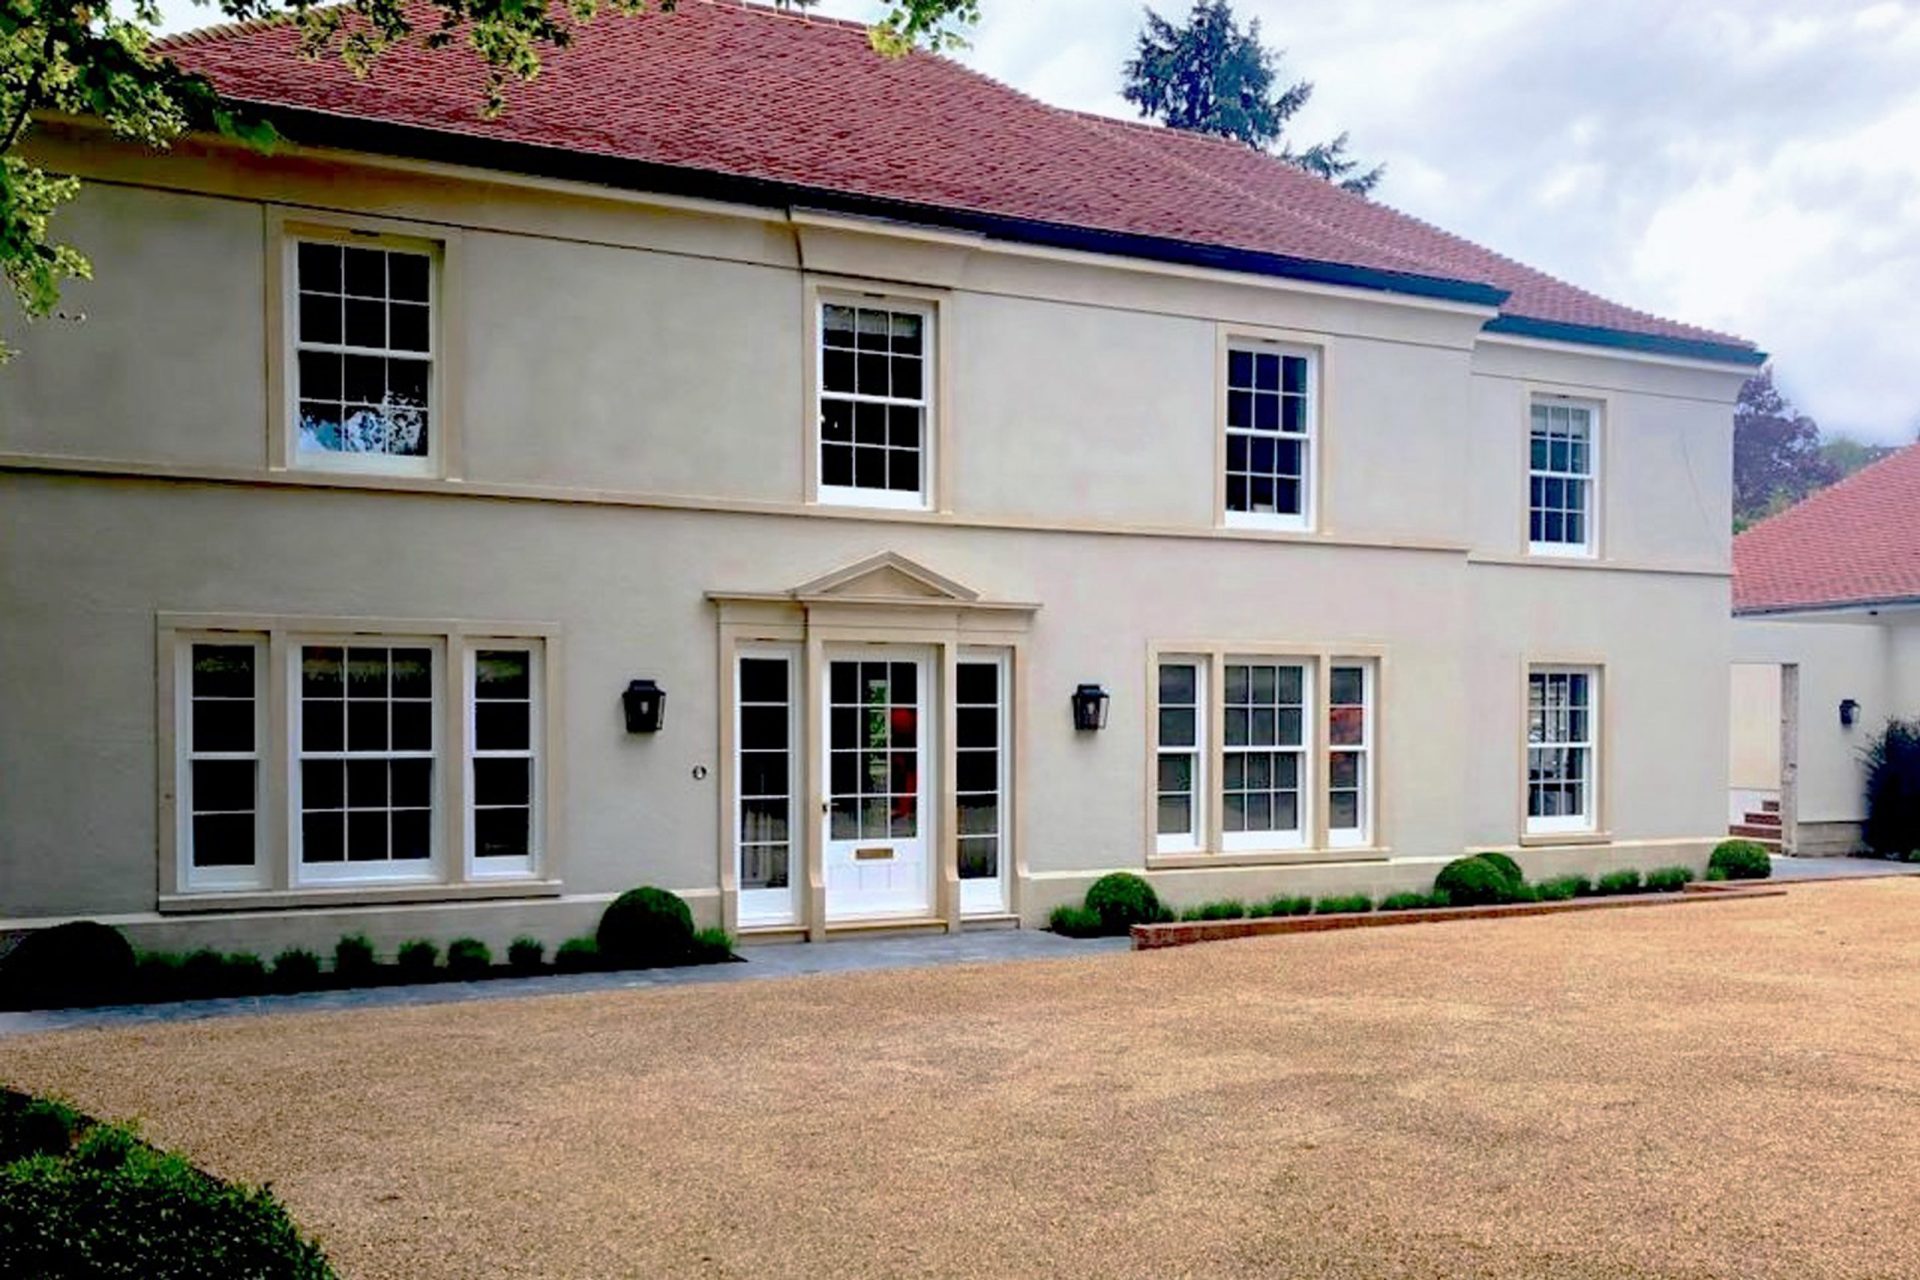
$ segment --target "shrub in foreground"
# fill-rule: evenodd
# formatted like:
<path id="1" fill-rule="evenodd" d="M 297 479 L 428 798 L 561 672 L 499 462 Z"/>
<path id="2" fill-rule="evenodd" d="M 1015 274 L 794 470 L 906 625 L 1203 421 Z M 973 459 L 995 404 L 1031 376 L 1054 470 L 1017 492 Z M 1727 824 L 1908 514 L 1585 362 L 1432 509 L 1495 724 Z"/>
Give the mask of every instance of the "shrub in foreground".
<path id="1" fill-rule="evenodd" d="M 1184 921 L 1216 921 L 1247 918 L 1249 912 L 1245 903 L 1236 899 L 1224 899 L 1199 904 L 1182 912 L 1179 918 Z"/>
<path id="2" fill-rule="evenodd" d="M 1088 938 L 1101 936 L 1102 927 L 1099 915 L 1090 908 L 1076 904 L 1063 904 L 1054 908 L 1049 916 L 1048 928 L 1052 931 L 1072 938 Z"/>
<path id="3" fill-rule="evenodd" d="M 32 1098 L 9 1091 L 0 1091 L 0 1165 L 36 1155 L 64 1156 L 68 1151 L 81 1122 L 79 1115 L 63 1103 L 50 1099 Z"/>
<path id="4" fill-rule="evenodd" d="M 419 980 L 432 976 L 439 960 L 439 947 L 431 941 L 424 939 L 414 939 L 402 943 L 396 954 L 397 966 L 403 976 L 413 980 Z"/>
<path id="5" fill-rule="evenodd" d="M 318 1246 L 303 1236 L 268 1191 L 223 1183 L 176 1156 L 153 1149 L 117 1125 L 87 1128 L 76 1145 L 56 1144 L 0 1166 L 0 1256 L 9 1275 L 54 1278 L 135 1277 L 169 1280 L 219 1276 L 246 1277 L 250 1280 L 332 1280 L 334 1274 Z"/>
<path id="6" fill-rule="evenodd" d="M 132 999 L 134 992 L 135 958 L 132 947 L 118 930 L 94 921 L 74 921 L 30 932 L 0 959 L 0 1007 L 17 1009 L 112 1003 Z"/>
<path id="7" fill-rule="evenodd" d="M 1546 880 L 1534 887 L 1539 901 L 1562 901 L 1591 895 L 1593 887 L 1591 881 L 1580 875 L 1567 875 Z"/>
<path id="8" fill-rule="evenodd" d="M 1645 875 L 1644 886 L 1647 890 L 1655 892 L 1678 892 L 1694 879 L 1692 871 L 1684 866 L 1673 866 L 1650 871 Z"/>
<path id="9" fill-rule="evenodd" d="M 365 981 L 375 971 L 376 955 L 372 942 L 363 934 L 352 934 L 341 937 L 334 947 L 334 972 L 341 980 L 349 982 Z"/>
<path id="10" fill-rule="evenodd" d="M 1388 896 L 1378 904 L 1378 911 L 1395 911 L 1428 909 L 1450 905 L 1450 901 L 1445 894 L 1437 891 L 1431 894 L 1424 894 L 1416 892 L 1400 892 Z"/>
<path id="11" fill-rule="evenodd" d="M 1099 877 L 1088 889 L 1084 905 L 1099 917 L 1103 932 L 1114 935 L 1126 935 L 1134 924 L 1154 923 L 1162 918 L 1164 909 L 1155 890 L 1145 879 L 1132 873 L 1116 872 Z"/>
<path id="12" fill-rule="evenodd" d="M 1258 918 L 1297 916 L 1312 914 L 1314 903 L 1310 897 L 1280 895 L 1263 902 L 1254 904 L 1248 911 L 1251 916 Z"/>
<path id="13" fill-rule="evenodd" d="M 1474 855 L 1497 868 L 1513 886 L 1517 887 L 1525 884 L 1525 877 L 1517 861 L 1505 853 L 1489 850 Z"/>
<path id="14" fill-rule="evenodd" d="M 1620 895 L 1638 892 L 1642 886 L 1641 872 L 1634 869 L 1623 869 L 1603 874 L 1595 883 L 1595 893 L 1602 896 Z"/>
<path id="15" fill-rule="evenodd" d="M 588 972 L 603 967 L 598 943 L 593 936 L 582 936 L 563 941 L 557 949 L 554 958 L 554 965 L 557 971 L 568 973 Z"/>
<path id="16" fill-rule="evenodd" d="M 1503 868 L 1486 855 L 1477 854 L 1453 860 L 1444 866 L 1435 881 L 1435 891 L 1445 893 L 1451 905 L 1473 906 L 1507 902 L 1515 899 L 1520 886 Z"/>
<path id="17" fill-rule="evenodd" d="M 1881 856 L 1903 858 L 1920 846 L 1920 720 L 1904 721 L 1895 719 L 1887 722 L 1862 753 L 1866 774 L 1865 802 L 1866 812 L 1861 834 L 1868 847 Z"/>
<path id="18" fill-rule="evenodd" d="M 1729 839 L 1716 846 L 1709 859 L 1709 872 L 1719 870 L 1725 879 L 1765 879 L 1771 876 L 1771 861 L 1766 847 L 1754 841 L 1739 839 Z"/>
<path id="19" fill-rule="evenodd" d="M 698 930 L 694 935 L 691 957 L 693 963 L 701 964 L 726 962 L 734 958 L 734 940 L 723 928 L 715 926 Z"/>
<path id="20" fill-rule="evenodd" d="M 485 976 L 492 965 L 491 951 L 483 941 L 470 937 L 461 937 L 450 943 L 447 950 L 446 963 L 449 972 L 460 977 L 469 978 Z"/>
<path id="21" fill-rule="evenodd" d="M 515 971 L 525 973 L 536 972 L 542 967 L 546 948 L 540 940 L 523 935 L 514 939 L 510 944 L 508 950 L 508 963 Z"/>
<path id="22" fill-rule="evenodd" d="M 1369 896 L 1363 894 L 1337 895 L 1321 897 L 1313 903 L 1313 914 L 1361 913 L 1374 910 L 1374 902 Z"/>
<path id="23" fill-rule="evenodd" d="M 274 959 L 272 969 L 272 983 L 275 989 L 284 992 L 309 991 L 320 984 L 320 958 L 314 951 L 302 948 L 288 948 L 280 952 Z"/>
<path id="24" fill-rule="evenodd" d="M 604 911 L 595 936 L 600 957 L 612 967 L 653 967 L 686 963 L 692 952 L 695 930 L 691 912 L 685 901 L 671 892 L 648 885 L 622 893 Z"/>

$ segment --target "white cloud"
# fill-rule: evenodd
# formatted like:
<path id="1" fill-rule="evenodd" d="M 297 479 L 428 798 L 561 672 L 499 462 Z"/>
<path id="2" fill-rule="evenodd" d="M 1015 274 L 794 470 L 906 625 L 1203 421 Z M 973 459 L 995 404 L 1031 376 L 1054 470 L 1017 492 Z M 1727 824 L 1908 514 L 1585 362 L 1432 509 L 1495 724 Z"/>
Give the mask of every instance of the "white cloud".
<path id="1" fill-rule="evenodd" d="M 1355 155 L 1390 166 L 1381 199 L 1630 306 L 1745 334 L 1773 353 L 1782 383 L 1823 425 L 1880 440 L 1910 439 L 1920 406 L 1920 82 L 1920 0 L 1357 0 L 1235 0 L 1242 18 L 1261 17 L 1266 40 L 1287 49 L 1289 72 L 1316 81 L 1316 96 L 1296 121 L 1301 142 L 1349 130 Z M 964 62 L 1056 105 L 1127 115 L 1119 77 L 1141 19 L 1138 0 L 982 0 L 984 18 Z M 885 10 L 884 0 L 826 0 L 821 11 L 865 19 Z M 164 0 L 177 26 L 207 21 L 212 10 Z M 1184 12 L 1189 0 L 1159 0 L 1162 13 Z"/>

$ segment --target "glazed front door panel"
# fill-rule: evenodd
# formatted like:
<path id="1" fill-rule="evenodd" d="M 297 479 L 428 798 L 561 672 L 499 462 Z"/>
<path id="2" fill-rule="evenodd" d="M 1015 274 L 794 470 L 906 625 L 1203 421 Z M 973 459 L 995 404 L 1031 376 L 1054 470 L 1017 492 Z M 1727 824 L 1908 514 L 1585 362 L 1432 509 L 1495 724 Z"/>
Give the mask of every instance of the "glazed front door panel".
<path id="1" fill-rule="evenodd" d="M 829 656 L 824 674 L 826 809 L 824 843 L 826 910 L 829 919 L 927 915 L 932 907 L 930 767 L 937 754 L 930 718 L 930 661 L 918 651 L 876 647 Z"/>

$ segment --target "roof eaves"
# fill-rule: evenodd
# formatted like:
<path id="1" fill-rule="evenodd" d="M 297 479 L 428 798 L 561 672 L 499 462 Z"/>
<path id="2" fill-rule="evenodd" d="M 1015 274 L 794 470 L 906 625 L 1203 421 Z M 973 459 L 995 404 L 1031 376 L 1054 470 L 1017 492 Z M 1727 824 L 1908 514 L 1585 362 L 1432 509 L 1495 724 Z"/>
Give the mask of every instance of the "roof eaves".
<path id="1" fill-rule="evenodd" d="M 1683 358 L 1729 363 L 1747 367 L 1757 367 L 1765 363 L 1768 354 L 1752 346 L 1637 332 L 1548 320 L 1520 315 L 1504 314 L 1489 321 L 1483 328 L 1488 332 L 1589 346 L 1596 346 Z"/>
<path id="2" fill-rule="evenodd" d="M 619 188 L 770 208 L 796 207 L 966 231 L 1004 241 L 1275 277 L 1496 308 L 1508 298 L 1508 291 L 1483 282 L 1330 262 L 1137 233 L 1107 230 L 886 198 L 772 179 L 583 152 L 273 104 L 256 104 L 288 137 L 300 143 L 457 164 Z"/>
<path id="3" fill-rule="evenodd" d="M 1851 599 L 1831 601 L 1772 603 L 1761 605 L 1737 606 L 1732 610 L 1735 617 L 1754 618 L 1809 614 L 1827 615 L 1858 611 L 1875 611 L 1891 608 L 1920 607 L 1920 596 L 1907 595 L 1903 596 Z"/>

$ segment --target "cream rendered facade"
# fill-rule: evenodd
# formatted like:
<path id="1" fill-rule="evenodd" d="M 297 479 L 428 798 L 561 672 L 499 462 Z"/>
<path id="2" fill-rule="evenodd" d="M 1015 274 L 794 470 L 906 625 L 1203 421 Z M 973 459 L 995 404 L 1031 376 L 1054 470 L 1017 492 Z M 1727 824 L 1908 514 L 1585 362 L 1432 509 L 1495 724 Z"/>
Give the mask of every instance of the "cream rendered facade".
<path id="1" fill-rule="evenodd" d="M 88 180 L 66 232 L 94 261 L 98 280 L 70 290 L 70 320 L 28 330 L 0 392 L 0 928 L 85 915 L 122 924 L 142 945 L 324 945 L 348 929 L 376 938 L 562 936 L 587 930 L 612 894 L 645 882 L 679 891 L 705 922 L 743 924 L 736 852 L 735 660 L 769 645 L 795 663 L 794 914 L 768 936 L 825 936 L 835 927 L 824 871 L 824 666 L 840 651 L 920 655 L 933 711 L 925 767 L 931 884 L 925 911 L 883 919 L 894 928 L 1036 923 L 1114 868 L 1148 873 L 1169 899 L 1426 888 L 1441 862 L 1471 848 L 1509 849 L 1535 874 L 1703 862 L 1726 821 L 1730 411 L 1744 368 L 1487 334 L 1490 307 L 1027 247 L 950 233 L 297 149 L 265 157 L 198 142 L 155 157 L 74 128 L 40 134 L 41 157 Z M 539 856 L 525 876 L 486 879 L 449 867 L 437 883 L 300 883 L 289 852 L 285 706 L 263 708 L 263 883 L 240 890 L 196 889 L 183 878 L 175 834 L 178 645 L 229 631 L 274 639 L 345 632 L 428 637 L 446 658 L 500 635 L 544 653 Z M 1300 848 L 1160 851 L 1153 816 L 1157 655 L 1360 661 L 1372 672 L 1370 829 L 1364 846 L 1333 848 L 1318 823 Z M 363 475 L 290 465 L 283 235 L 307 226 L 435 245 L 438 461 L 428 476 Z M 883 510 L 818 501 L 815 334 L 821 298 L 881 298 L 925 308 L 935 336 L 928 510 Z M 1222 513 L 1223 376 L 1229 344 L 1243 338 L 1312 352 L 1318 377 L 1312 529 L 1289 533 L 1231 526 Z M 1000 901 L 969 910 L 956 865 L 954 667 L 984 654 L 1006 671 Z M 1592 672 L 1597 735 L 1591 831 L 1525 834 L 1528 670 L 1539 665 Z M 1597 409 L 1596 548 L 1585 558 L 1528 553 L 1528 416 L 1535 397 L 1570 397 Z M 619 694 L 642 676 L 668 690 L 663 731 L 628 734 Z M 1107 727 L 1076 732 L 1068 696 L 1084 682 L 1111 694 Z M 435 813 L 452 846 L 459 814 Z"/>

